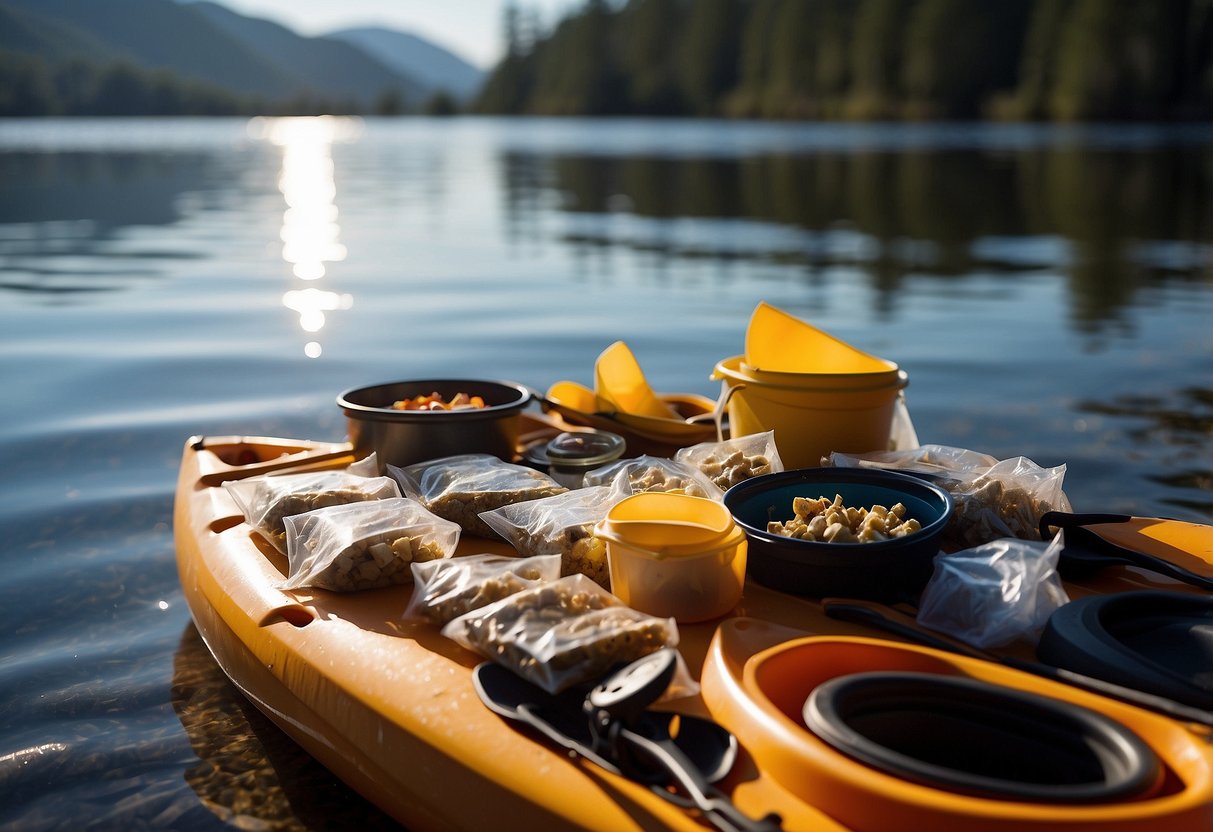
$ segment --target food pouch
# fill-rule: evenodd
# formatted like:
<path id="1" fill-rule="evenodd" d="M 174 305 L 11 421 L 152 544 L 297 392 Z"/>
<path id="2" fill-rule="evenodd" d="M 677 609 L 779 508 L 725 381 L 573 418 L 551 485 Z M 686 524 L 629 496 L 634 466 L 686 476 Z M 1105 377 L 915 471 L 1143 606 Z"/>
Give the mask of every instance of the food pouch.
<path id="1" fill-rule="evenodd" d="M 423 620 L 442 625 L 462 615 L 544 582 L 556 580 L 560 575 L 560 555 L 546 555 L 524 558 L 487 554 L 479 554 L 412 564 L 414 591 L 402 617 L 406 620 Z"/>
<path id="2" fill-rule="evenodd" d="M 224 487 L 244 515 L 246 522 L 282 553 L 287 553 L 284 521 L 286 517 L 326 507 L 401 496 L 401 490 L 391 478 L 375 476 L 376 464 L 373 453 L 368 467 L 366 459 L 344 470 L 301 473 L 273 474 L 223 482 Z"/>
<path id="3" fill-rule="evenodd" d="M 625 496 L 648 491 L 679 493 L 718 500 L 723 499 L 723 491 L 693 464 L 647 455 L 643 455 L 629 459 L 625 459 L 586 473 L 584 480 L 584 486 L 610 486 Z"/>
<path id="4" fill-rule="evenodd" d="M 521 592 L 453 620 L 444 627 L 441 634 L 506 667 L 532 683 L 554 694 L 580 684 L 595 683 L 610 671 L 664 647 L 675 647 L 679 641 L 675 619 L 660 619 L 631 609 L 584 575 L 577 574 Z M 697 686 L 680 661 L 678 674 L 667 695 L 672 698 L 697 692 Z"/>
<path id="5" fill-rule="evenodd" d="M 840 467 L 866 467 L 925 474 L 951 493 L 955 508 L 940 544 L 944 549 L 964 549 L 1006 537 L 1040 541 L 1039 520 L 1048 511 L 1071 511 L 1070 503 L 1062 488 L 1066 465 L 1043 469 L 1024 456 L 1002 460 L 970 450 L 936 445 L 927 445 L 917 449 L 852 455 L 833 453 L 822 464 Z"/>
<path id="6" fill-rule="evenodd" d="M 933 575 L 921 595 L 917 620 L 923 626 L 953 636 L 979 648 L 1001 647 L 1019 639 L 1036 643 L 1050 615 L 1069 600 L 1057 572 L 1058 558 L 1064 545 L 1062 532 L 1050 543 L 1005 538 L 962 551 L 935 556 Z"/>
<path id="7" fill-rule="evenodd" d="M 281 588 L 290 589 L 308 586 L 337 591 L 352 591 L 412 582 L 411 564 L 451 557 L 461 536 L 458 525 L 434 515 L 412 498 L 395 497 L 387 499 L 328 507 L 286 518 L 288 577 Z"/>
<path id="8" fill-rule="evenodd" d="M 675 461 L 695 466 L 723 491 L 727 491 L 730 487 L 755 476 L 783 471 L 784 467 L 775 444 L 773 430 L 718 442 L 705 442 L 678 450 L 673 457 Z"/>
<path id="9" fill-rule="evenodd" d="M 524 466 L 507 463 L 489 454 L 465 454 L 437 459 L 400 468 L 388 464 L 388 473 L 398 482 L 403 493 L 416 499 L 437 515 L 457 523 L 470 534 L 493 539 L 497 537 L 492 528 L 479 517 L 480 513 L 514 503 L 541 498 L 568 491 L 549 476 Z"/>
<path id="10" fill-rule="evenodd" d="M 536 500 L 517 503 L 481 513 L 480 518 L 524 555 L 560 554 L 561 575 L 585 574 L 605 589 L 611 587 L 604 540 L 593 536 L 593 526 L 604 518 L 609 509 L 623 496 L 606 486 L 587 487 Z"/>

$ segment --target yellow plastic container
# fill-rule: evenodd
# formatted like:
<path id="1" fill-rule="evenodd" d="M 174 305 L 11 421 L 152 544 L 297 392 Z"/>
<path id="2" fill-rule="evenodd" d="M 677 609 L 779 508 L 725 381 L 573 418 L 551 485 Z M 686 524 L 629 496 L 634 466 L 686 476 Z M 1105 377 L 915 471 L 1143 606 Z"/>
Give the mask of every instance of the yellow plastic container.
<path id="1" fill-rule="evenodd" d="M 688 623 L 718 618 L 732 610 L 740 602 L 745 578 L 748 543 L 744 530 L 737 526 L 726 508 L 715 500 L 662 492 L 646 492 L 627 497 L 612 508 L 594 532 L 605 541 L 613 593 L 628 606 L 650 614 Z"/>
<path id="2" fill-rule="evenodd" d="M 834 451 L 854 453 L 888 449 L 897 398 L 908 382 L 907 375 L 891 364 L 892 369 L 874 373 L 801 373 L 763 372 L 743 369 L 743 356 L 733 356 L 717 363 L 711 378 L 721 381 L 728 399 L 727 410 L 731 436 L 738 437 L 772 430 L 781 459 L 789 469 L 819 466 L 822 457 Z"/>

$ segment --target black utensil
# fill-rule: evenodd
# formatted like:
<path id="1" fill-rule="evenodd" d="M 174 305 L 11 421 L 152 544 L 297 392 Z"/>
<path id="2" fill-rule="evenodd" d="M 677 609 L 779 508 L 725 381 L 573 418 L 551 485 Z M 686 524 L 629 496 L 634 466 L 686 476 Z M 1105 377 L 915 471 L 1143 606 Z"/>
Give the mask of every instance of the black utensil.
<path id="1" fill-rule="evenodd" d="M 719 829 L 728 832 L 769 832 L 780 829 L 780 817 L 772 813 L 757 821 L 740 812 L 728 797 L 711 785 L 703 769 L 690 759 L 668 733 L 654 732 L 642 719 L 646 707 L 660 697 L 674 676 L 677 656 L 672 650 L 662 650 L 640 659 L 616 673 L 591 691 L 584 701 L 584 709 L 599 746 L 615 759 L 623 761 L 626 770 L 639 761 L 642 770 L 651 768 L 664 771 L 689 797 L 695 807 Z"/>
<path id="2" fill-rule="evenodd" d="M 1046 512 L 1040 519 L 1040 533 L 1043 540 L 1051 539 L 1054 529 L 1065 531 L 1064 546 L 1059 555 L 1059 572 L 1065 577 L 1083 577 L 1108 566 L 1125 565 L 1139 567 L 1209 591 L 1213 591 L 1213 580 L 1156 555 L 1119 545 L 1102 536 L 1097 531 L 1086 527 L 1114 524 L 1126 524 L 1136 519 L 1129 515 L 1117 514 L 1074 514 L 1062 512 Z"/>
<path id="3" fill-rule="evenodd" d="M 487 707 L 506 719 L 527 725 L 549 740 L 611 772 L 647 785 L 659 796 L 682 807 L 699 809 L 721 832 L 775 832 L 780 829 L 778 816 L 770 815 L 756 822 L 738 811 L 727 796 L 712 786 L 730 771 L 737 757 L 737 738 L 717 724 L 704 718 L 647 710 L 667 688 L 675 670 L 677 658 L 673 650 L 663 650 L 628 665 L 588 692 L 580 688 L 553 695 L 490 661 L 477 666 L 473 675 L 474 688 Z M 679 786 L 686 795 L 667 790 L 671 782 Z"/>

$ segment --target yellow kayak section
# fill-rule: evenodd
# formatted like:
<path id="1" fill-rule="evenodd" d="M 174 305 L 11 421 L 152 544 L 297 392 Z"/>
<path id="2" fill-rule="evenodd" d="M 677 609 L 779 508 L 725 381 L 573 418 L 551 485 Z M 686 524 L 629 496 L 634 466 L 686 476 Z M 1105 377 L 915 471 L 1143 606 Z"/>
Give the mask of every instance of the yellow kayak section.
<path id="1" fill-rule="evenodd" d="M 673 710 L 713 718 L 737 736 L 742 752 L 721 788 L 743 813 L 755 818 L 776 811 L 788 832 L 902 828 L 971 829 L 1213 830 L 1213 752 L 1201 729 L 997 665 L 880 638 L 862 627 L 828 618 L 821 604 L 748 583 L 734 612 L 722 619 L 680 626 L 680 650 L 691 672 L 702 681 L 704 695 L 671 703 Z M 193 437 L 185 444 L 176 493 L 174 528 L 180 582 L 197 628 L 222 670 L 255 705 L 332 772 L 411 830 L 706 830 L 705 820 L 640 785 L 563 752 L 506 722 L 481 703 L 472 685 L 472 671 L 483 659 L 442 637 L 435 626 L 401 621 L 412 591 L 409 586 L 350 593 L 278 589 L 287 572 L 286 559 L 251 530 L 221 483 L 274 470 L 340 467 L 354 461 L 349 445 L 262 437 Z M 967 797 L 860 772 L 858 763 L 805 748 L 807 729 L 777 704 L 789 694 L 771 690 L 769 667 L 786 648 L 806 657 L 826 655 L 841 666 L 900 644 L 916 662 L 946 663 L 947 669 L 1064 698 L 1104 711 L 1131 726 L 1162 759 L 1167 775 L 1155 794 L 1108 806 L 1041 806 Z M 514 551 L 505 544 L 467 537 L 457 554 Z M 809 640 L 834 639 L 826 654 Z M 856 638 L 870 640 L 843 650 L 837 645 Z"/>

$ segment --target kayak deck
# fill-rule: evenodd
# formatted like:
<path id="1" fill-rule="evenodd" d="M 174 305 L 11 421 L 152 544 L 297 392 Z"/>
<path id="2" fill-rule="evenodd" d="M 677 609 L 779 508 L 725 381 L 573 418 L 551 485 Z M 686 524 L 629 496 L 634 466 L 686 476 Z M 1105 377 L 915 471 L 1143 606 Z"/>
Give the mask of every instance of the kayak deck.
<path id="1" fill-rule="evenodd" d="M 279 590 L 287 571 L 286 559 L 252 531 L 220 483 L 287 467 L 338 467 L 354 460 L 347 445 L 252 437 L 224 437 L 187 441 L 180 470 L 174 518 L 178 565 L 183 590 L 200 633 L 221 668 L 253 703 L 330 770 L 402 823 L 414 829 L 705 829 L 704 820 L 636 784 L 554 748 L 503 721 L 480 702 L 472 685 L 472 669 L 484 659 L 443 638 L 433 625 L 401 621 L 411 585 L 344 594 L 318 590 Z M 1169 780 L 1159 793 L 1136 802 L 1106 806 L 1038 806 L 962 797 L 868 773 L 891 800 L 865 803 L 859 764 L 843 759 L 841 777 L 811 785 L 814 770 L 780 738 L 796 731 L 795 719 L 772 702 L 780 697 L 756 684 L 754 657 L 813 636 L 844 639 L 874 632 L 826 616 L 823 605 L 748 582 L 739 607 L 723 620 L 679 626 L 679 648 L 692 674 L 703 681 L 703 695 L 670 703 L 671 710 L 713 718 L 737 735 L 743 751 L 732 773 L 719 786 L 752 818 L 776 811 L 788 831 L 879 828 L 898 816 L 903 829 L 927 822 L 940 829 L 1044 828 L 1213 829 L 1213 755 L 1188 727 L 1166 718 L 1006 668 L 917 647 L 904 649 L 992 681 L 1065 696 L 1110 712 L 1149 737 L 1167 766 Z M 1118 590 L 1176 585 L 1125 567 L 1113 580 Z M 508 544 L 464 536 L 457 553 L 514 553 Z M 829 788 L 857 807 L 844 824 L 820 808 L 832 802 L 820 789 Z M 1068 586 L 1074 597 L 1107 588 Z"/>

